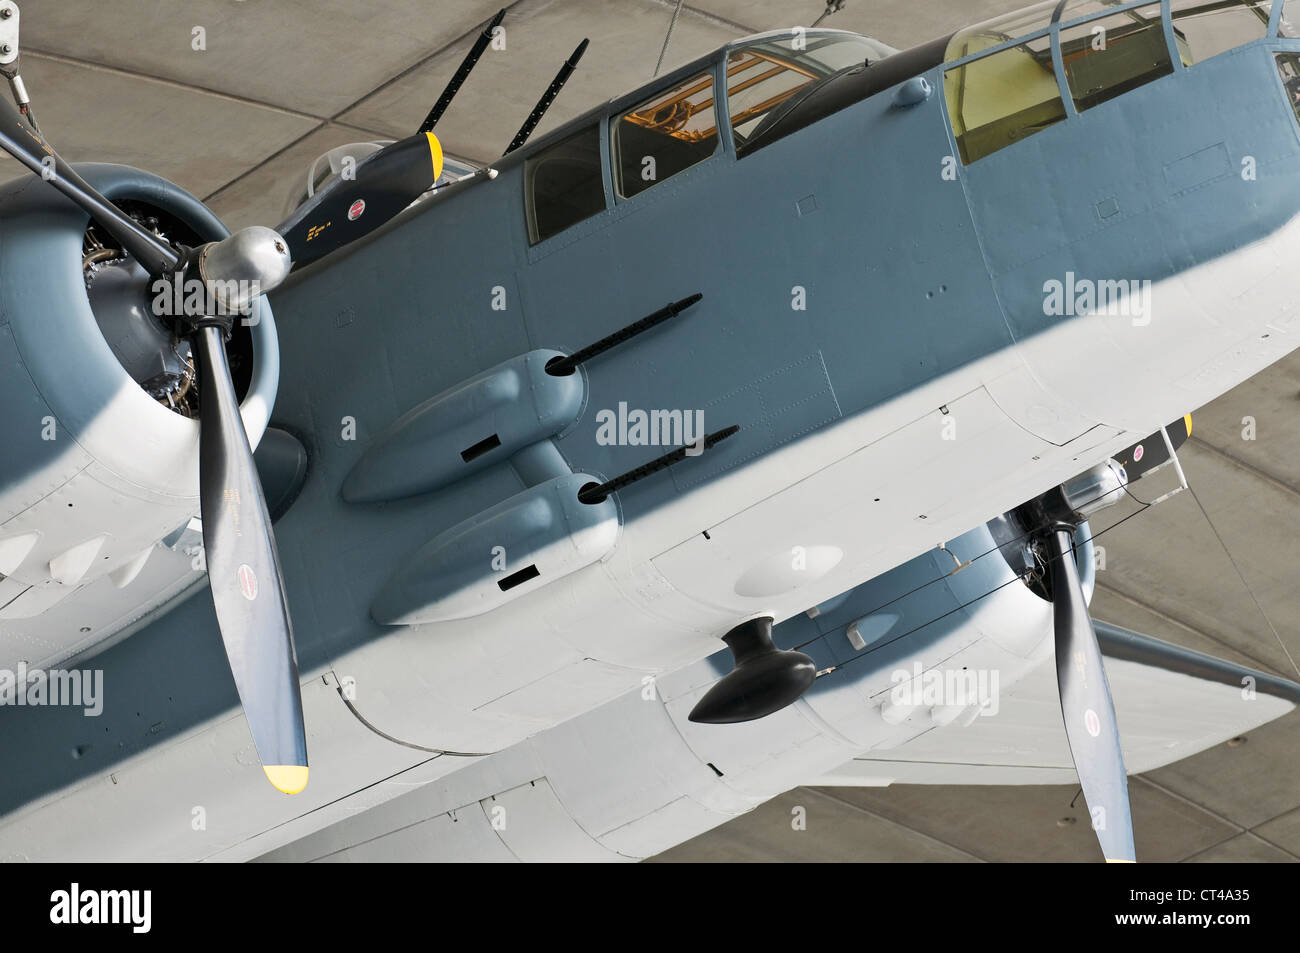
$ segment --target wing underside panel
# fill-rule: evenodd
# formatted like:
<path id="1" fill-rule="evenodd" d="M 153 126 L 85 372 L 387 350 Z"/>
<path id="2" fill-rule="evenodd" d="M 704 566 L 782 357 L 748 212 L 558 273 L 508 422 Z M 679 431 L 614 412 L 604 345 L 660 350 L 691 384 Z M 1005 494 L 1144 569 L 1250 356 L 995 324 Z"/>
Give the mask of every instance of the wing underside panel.
<path id="1" fill-rule="evenodd" d="M 1131 775 L 1151 770 L 1194 754 L 1290 712 L 1300 701 L 1300 685 L 1098 621 L 1097 630 L 1116 707 L 1125 763 Z M 1076 782 L 1060 711 L 1054 668 L 1050 658 L 1000 697 L 996 714 L 975 719 L 968 727 L 931 730 L 898 747 L 866 753 L 835 770 L 807 782 L 820 785 L 874 786 L 895 783 L 934 784 L 1047 784 Z"/>

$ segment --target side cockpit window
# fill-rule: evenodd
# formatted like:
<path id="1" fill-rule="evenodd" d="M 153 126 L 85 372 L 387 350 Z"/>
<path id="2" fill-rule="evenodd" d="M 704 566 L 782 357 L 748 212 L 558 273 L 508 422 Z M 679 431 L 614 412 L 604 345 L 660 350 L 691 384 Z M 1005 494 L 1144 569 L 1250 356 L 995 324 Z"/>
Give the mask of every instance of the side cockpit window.
<path id="1" fill-rule="evenodd" d="M 617 192 L 620 197 L 629 198 L 670 177 L 712 156 L 718 145 L 717 113 L 713 76 L 703 72 L 659 94 L 625 113 L 612 125 L 614 161 Z"/>
<path id="2" fill-rule="evenodd" d="M 1077 110 L 1084 111 L 1174 71 L 1162 25 L 1160 3 L 1149 5 L 1062 29 L 1060 35 L 1062 59 L 1071 96 Z"/>
<path id="3" fill-rule="evenodd" d="M 604 210 L 606 206 L 601 155 L 599 126 L 593 125 L 546 147 L 525 160 L 524 172 L 527 218 L 531 244 L 536 244 L 581 221 Z"/>
<path id="4" fill-rule="evenodd" d="M 944 77 L 944 90 L 953 130 L 963 162 L 968 164 L 1018 142 L 1064 119 L 1065 109 L 1054 73 L 1048 35 L 1042 35 L 1025 42 L 976 59 L 946 71 Z M 995 21 L 984 28 L 975 28 L 964 37 L 960 33 L 949 47 L 948 59 L 958 59 L 1014 38 L 1002 31 L 1002 21 Z"/>
<path id="5" fill-rule="evenodd" d="M 1176 42 L 1183 64 L 1189 66 L 1263 37 L 1267 34 L 1271 3 L 1266 0 L 1172 0 L 1172 16 Z"/>
<path id="6" fill-rule="evenodd" d="M 1300 0 L 1282 0 L 1284 5 L 1280 16 L 1278 34 L 1285 38 L 1300 38 Z"/>

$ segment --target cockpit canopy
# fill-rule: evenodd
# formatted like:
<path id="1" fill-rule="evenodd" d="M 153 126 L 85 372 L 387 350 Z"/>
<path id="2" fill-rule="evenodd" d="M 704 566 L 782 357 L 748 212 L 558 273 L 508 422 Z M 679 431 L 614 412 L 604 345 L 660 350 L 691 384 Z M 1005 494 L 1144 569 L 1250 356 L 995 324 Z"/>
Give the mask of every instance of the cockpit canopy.
<path id="1" fill-rule="evenodd" d="M 801 29 L 746 38 L 723 49 L 721 57 L 663 86 L 609 118 L 609 163 L 615 202 L 631 199 L 716 154 L 720 146 L 719 121 L 729 130 L 736 155 L 742 157 L 762 144 L 768 131 L 808 93 L 833 76 L 887 58 L 898 51 L 876 40 L 841 31 Z M 525 162 L 526 207 L 530 243 L 538 243 L 607 208 L 605 165 L 601 155 L 602 124 L 596 122 L 531 154 Z M 725 75 L 725 93 L 720 97 L 715 87 Z"/>
<path id="2" fill-rule="evenodd" d="M 871 39 L 847 32 L 820 36 L 796 36 L 743 43 L 728 50 L 726 66 L 728 111 L 738 156 L 749 151 L 776 119 L 796 103 L 802 94 L 819 82 L 840 71 L 877 62 L 898 51 Z"/>
<path id="3" fill-rule="evenodd" d="M 1047 2 L 961 30 L 948 43 L 944 84 L 949 114 L 963 162 L 968 164 L 1018 142 L 1062 120 L 1175 71 L 1174 56 L 1185 68 L 1268 35 L 1274 0 L 1167 0 L 1168 29 L 1160 2 L 1124 2 L 1117 0 L 1049 0 Z M 1283 14 L 1279 35 L 1297 36 Z M 1300 8 L 1300 0 L 1288 1 Z"/>

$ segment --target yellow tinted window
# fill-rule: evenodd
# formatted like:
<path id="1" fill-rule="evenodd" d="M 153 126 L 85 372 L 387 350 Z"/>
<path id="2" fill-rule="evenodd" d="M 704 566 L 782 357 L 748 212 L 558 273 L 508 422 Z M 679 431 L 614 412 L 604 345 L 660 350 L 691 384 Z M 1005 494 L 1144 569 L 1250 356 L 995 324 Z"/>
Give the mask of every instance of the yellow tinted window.
<path id="1" fill-rule="evenodd" d="M 1053 69 L 1050 52 L 1045 37 L 1041 44 L 1025 44 L 995 53 L 948 70 L 944 77 L 945 95 L 954 133 L 964 163 L 970 163 L 1020 141 L 1065 118 L 1065 111 Z"/>

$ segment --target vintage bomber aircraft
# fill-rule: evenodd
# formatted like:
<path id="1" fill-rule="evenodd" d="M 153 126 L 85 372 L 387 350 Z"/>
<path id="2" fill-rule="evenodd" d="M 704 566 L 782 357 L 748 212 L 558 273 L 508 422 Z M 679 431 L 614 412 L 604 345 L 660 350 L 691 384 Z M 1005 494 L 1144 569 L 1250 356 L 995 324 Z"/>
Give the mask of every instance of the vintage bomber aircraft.
<path id="1" fill-rule="evenodd" d="M 439 178 L 440 146 L 426 127 L 316 191 L 282 226 L 232 235 L 191 195 L 141 170 L 64 164 L 40 133 L 15 68 L 0 141 L 36 173 L 0 188 L 0 420 L 0 667 L 102 671 L 102 713 L 39 704 L 38 680 L 12 680 L 0 711 L 0 751 L 17 770 L 0 783 L 0 854 L 9 858 L 620 858 L 649 856 L 797 784 L 1081 782 L 1105 858 L 1134 859 L 1125 775 L 1183 757 L 1292 709 L 1300 686 L 1090 620 L 1092 515 L 1175 454 L 1197 408 L 1300 344 L 1291 251 L 1300 239 L 1300 128 L 1291 90 L 1300 65 L 1280 4 L 1061 0 L 902 53 L 841 31 L 795 30 L 742 39 L 583 116 L 401 211 Z M 176 276 L 212 293 L 172 298 Z M 957 698 L 973 674 L 999 683 Z"/>

